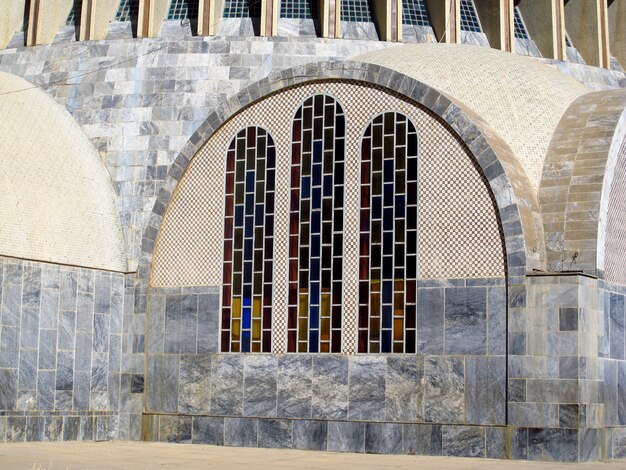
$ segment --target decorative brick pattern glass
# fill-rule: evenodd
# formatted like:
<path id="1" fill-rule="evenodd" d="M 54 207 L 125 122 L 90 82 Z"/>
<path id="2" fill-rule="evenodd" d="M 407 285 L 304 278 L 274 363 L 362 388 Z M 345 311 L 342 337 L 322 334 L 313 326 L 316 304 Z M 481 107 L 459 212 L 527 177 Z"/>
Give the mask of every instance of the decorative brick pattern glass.
<path id="1" fill-rule="evenodd" d="M 361 157 L 361 199 L 359 277 L 359 352 L 364 353 L 392 352 L 397 353 L 415 353 L 416 333 L 417 255 L 418 245 L 418 136 L 415 126 L 405 115 L 395 112 L 387 112 L 376 117 L 367 128 L 363 139 Z"/>
<path id="2" fill-rule="evenodd" d="M 226 0 L 224 7 L 224 11 L 223 18 L 244 18 L 248 17 L 253 18 L 260 18 L 261 14 L 261 0 Z"/>
<path id="3" fill-rule="evenodd" d="M 223 298 L 221 352 L 271 352 L 271 332 L 274 216 L 275 172 L 276 151 L 273 139 L 263 128 L 249 127 L 239 132 L 231 144 L 227 154 L 225 222 L 224 238 Z"/>
<path id="4" fill-rule="evenodd" d="M 288 352 L 341 352 L 341 320 L 343 257 L 344 180 L 345 168 L 345 116 L 342 108 L 334 98 L 322 94 L 309 97 L 296 113 L 293 124 L 289 256 L 288 345 Z"/>
<path id="5" fill-rule="evenodd" d="M 138 18 L 139 4 L 139 0 L 121 0 L 118 10 L 115 17 L 115 21 L 121 22 L 130 21 Z"/>
<path id="6" fill-rule="evenodd" d="M 518 7 L 514 7 L 514 33 L 516 38 L 523 39 L 530 39 L 525 25 Z"/>
<path id="7" fill-rule="evenodd" d="M 71 8 L 66 21 L 66 26 L 76 26 L 76 19 L 80 21 L 82 10 L 82 0 L 75 0 Z"/>
<path id="8" fill-rule="evenodd" d="M 303 19 L 316 19 L 319 17 L 318 10 L 319 8 L 317 0 L 283 0 L 281 3 L 280 18 Z"/>

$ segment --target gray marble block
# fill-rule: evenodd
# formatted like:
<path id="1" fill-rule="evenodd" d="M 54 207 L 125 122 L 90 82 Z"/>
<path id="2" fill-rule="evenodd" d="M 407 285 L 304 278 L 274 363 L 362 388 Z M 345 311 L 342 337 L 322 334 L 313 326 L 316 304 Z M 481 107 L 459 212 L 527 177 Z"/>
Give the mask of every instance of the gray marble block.
<path id="1" fill-rule="evenodd" d="M 216 445 L 224 445 L 224 418 L 199 416 L 193 418 L 192 442 L 194 443 Z"/>
<path id="2" fill-rule="evenodd" d="M 268 417 L 276 416 L 277 402 L 277 357 L 266 355 L 247 355 L 244 360 L 244 393 L 243 414 L 247 416 Z"/>
<path id="3" fill-rule="evenodd" d="M 212 362 L 212 371 L 215 378 L 212 389 L 211 402 L 211 412 L 218 415 L 233 416 L 241 415 L 243 411 L 243 356 L 216 356 Z"/>
<path id="4" fill-rule="evenodd" d="M 277 374 L 277 416 L 282 417 L 291 417 L 306 418 L 311 416 L 312 390 L 312 356 L 307 355 L 302 357 L 290 355 L 286 355 L 278 358 Z"/>
<path id="5" fill-rule="evenodd" d="M 330 421 L 328 424 L 328 451 L 347 452 L 365 452 L 365 423 L 361 422 L 354 422 Z"/>
<path id="6" fill-rule="evenodd" d="M 293 420 L 293 448 L 305 450 L 319 450 L 323 451 L 327 449 L 328 441 L 328 421 L 297 420 Z"/>
<path id="7" fill-rule="evenodd" d="M 392 454 L 397 454 L 402 453 L 403 449 L 402 442 L 403 433 L 401 424 L 384 423 L 366 423 L 365 430 L 365 452 L 371 453 Z"/>
<path id="8" fill-rule="evenodd" d="M 257 447 L 258 424 L 258 420 L 254 418 L 225 418 L 224 423 L 224 445 L 228 446 L 247 447 Z"/>
<path id="9" fill-rule="evenodd" d="M 348 407 L 348 358 L 339 356 L 314 356 L 313 361 L 312 390 L 311 413 L 312 418 L 343 419 L 347 419 Z"/>
<path id="10" fill-rule="evenodd" d="M 445 288 L 445 336 L 446 354 L 486 354 L 487 336 L 486 299 L 486 288 L 473 287 L 469 288 Z"/>
<path id="11" fill-rule="evenodd" d="M 367 420 L 380 421 L 385 419 L 385 377 L 386 361 L 384 357 L 366 356 L 356 356 L 349 361 L 349 402 L 348 415 L 349 419 L 358 420 Z"/>

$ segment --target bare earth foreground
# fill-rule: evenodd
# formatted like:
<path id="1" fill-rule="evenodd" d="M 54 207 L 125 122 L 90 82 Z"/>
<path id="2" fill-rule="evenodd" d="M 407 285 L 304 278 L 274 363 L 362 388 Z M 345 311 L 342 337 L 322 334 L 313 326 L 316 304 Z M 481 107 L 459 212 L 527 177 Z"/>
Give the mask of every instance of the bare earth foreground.
<path id="1" fill-rule="evenodd" d="M 185 470 L 250 468 L 259 469 L 338 469 L 342 470 L 357 469 L 412 469 L 425 468 L 429 470 L 450 469 L 460 470 L 473 469 L 487 470 L 505 468 L 509 469 L 550 470 L 568 469 L 601 470 L 626 469 L 626 462 L 621 461 L 581 464 L 566 464 L 562 463 L 505 461 L 478 459 L 341 453 L 302 451 L 278 449 L 260 449 L 156 443 L 113 442 L 75 442 L 0 444 L 0 469 L 28 469 L 32 470 L 63 469 L 131 469 L 180 468 Z"/>

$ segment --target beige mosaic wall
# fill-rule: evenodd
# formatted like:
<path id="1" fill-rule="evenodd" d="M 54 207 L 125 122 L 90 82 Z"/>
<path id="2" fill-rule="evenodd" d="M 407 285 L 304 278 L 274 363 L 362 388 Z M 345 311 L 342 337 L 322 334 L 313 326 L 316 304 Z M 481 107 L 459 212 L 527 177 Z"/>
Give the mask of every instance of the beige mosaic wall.
<path id="1" fill-rule="evenodd" d="M 117 271 L 126 271 L 126 260 L 123 235 L 111 179 L 100 157 L 80 127 L 65 109 L 44 92 L 21 78 L 0 71 L 0 254 L 20 258 Z"/>
<path id="2" fill-rule="evenodd" d="M 367 53 L 354 59 L 394 69 L 426 84 L 461 102 L 479 115 L 499 133 L 519 159 L 526 171 L 534 188 L 538 188 L 545 156 L 554 130 L 569 104 L 579 96 L 592 91 L 573 79 L 552 68 L 533 59 L 482 47 L 441 44 L 416 44 Z"/>
<path id="3" fill-rule="evenodd" d="M 496 214 L 487 189 L 467 150 L 433 115 L 399 98 L 373 87 L 349 82 L 327 82 L 310 84 L 293 88 L 255 104 L 240 113 L 223 126 L 204 146 L 193 160 L 177 187 L 162 224 L 154 255 L 151 285 L 155 287 L 220 285 L 222 281 L 222 242 L 224 209 L 223 190 L 226 151 L 233 137 L 243 126 L 254 125 L 266 128 L 275 140 L 277 151 L 276 203 L 274 275 L 274 352 L 284 352 L 285 320 L 287 308 L 288 229 L 291 118 L 305 98 L 316 93 L 325 93 L 337 98 L 346 113 L 348 134 L 347 145 L 344 225 L 345 229 L 344 290 L 344 352 L 350 353 L 356 350 L 355 338 L 357 314 L 358 246 L 360 195 L 360 141 L 367 125 L 377 114 L 389 110 L 401 111 L 415 123 L 420 137 L 420 235 L 419 242 L 420 276 L 424 279 L 460 277 L 504 277 L 504 258 Z"/>
<path id="4" fill-rule="evenodd" d="M 626 263 L 624 253 L 626 249 L 626 199 L 623 195 L 624 188 L 626 188 L 626 138 L 622 143 L 619 151 L 610 193 L 607 221 L 605 245 L 605 279 L 609 282 L 617 284 L 626 285 Z"/>

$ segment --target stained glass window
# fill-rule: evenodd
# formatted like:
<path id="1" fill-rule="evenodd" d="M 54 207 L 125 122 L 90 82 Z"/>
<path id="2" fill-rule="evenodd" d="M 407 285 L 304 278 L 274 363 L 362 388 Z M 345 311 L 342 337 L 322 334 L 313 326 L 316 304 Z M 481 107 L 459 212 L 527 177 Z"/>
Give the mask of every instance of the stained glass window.
<path id="1" fill-rule="evenodd" d="M 417 249 L 418 195 L 418 138 L 416 128 L 406 116 L 396 112 L 387 112 L 376 117 L 369 125 L 362 141 L 360 239 L 359 262 L 359 353 L 416 353 L 416 342 Z"/>
<path id="2" fill-rule="evenodd" d="M 430 22 L 424 0 L 403 0 L 403 16 L 402 20 L 403 24 L 422 26 L 430 26 Z"/>
<path id="3" fill-rule="evenodd" d="M 482 32 L 479 20 L 474 4 L 472 0 L 460 0 L 460 16 L 461 30 L 465 31 L 474 32 Z"/>
<path id="4" fill-rule="evenodd" d="M 341 0 L 341 21 L 362 22 L 373 22 L 372 8 L 368 0 Z"/>
<path id="5" fill-rule="evenodd" d="M 308 19 L 317 19 L 319 15 L 318 12 L 319 7 L 317 0 L 282 0 L 281 5 L 280 18 Z"/>
<path id="6" fill-rule="evenodd" d="M 226 0 L 224 6 L 224 18 L 243 18 L 247 17 L 254 18 L 260 18 L 261 6 L 261 0 Z"/>
<path id="7" fill-rule="evenodd" d="M 68 15 L 66 22 L 66 26 L 75 26 L 76 22 L 80 22 L 80 20 L 82 9 L 82 0 L 74 0 L 73 5 Z"/>
<path id="8" fill-rule="evenodd" d="M 521 39 L 529 39 L 528 33 L 526 29 L 525 25 L 518 7 L 514 7 L 514 27 L 515 37 Z"/>
<path id="9" fill-rule="evenodd" d="M 275 177 L 275 147 L 273 139 L 263 128 L 249 127 L 239 132 L 231 144 L 227 154 L 226 191 L 224 249 L 222 327 L 221 352 L 271 352 L 272 293 Z"/>
<path id="10" fill-rule="evenodd" d="M 292 165 L 290 203 L 288 329 L 288 352 L 341 352 L 343 248 L 343 220 L 345 160 L 345 116 L 342 108 L 336 100 L 327 95 L 316 95 L 307 99 L 297 112 L 294 119 L 292 142 Z"/>
<path id="11" fill-rule="evenodd" d="M 169 20 L 197 19 L 198 15 L 198 0 L 171 0 L 170 6 L 167 17 L 168 21 Z"/>
<path id="12" fill-rule="evenodd" d="M 115 21 L 121 22 L 130 21 L 134 19 L 138 18 L 139 4 L 139 0 L 121 0 L 118 10 L 116 14 Z"/>

